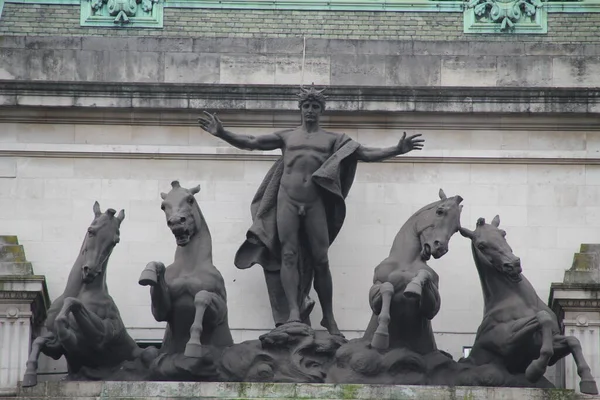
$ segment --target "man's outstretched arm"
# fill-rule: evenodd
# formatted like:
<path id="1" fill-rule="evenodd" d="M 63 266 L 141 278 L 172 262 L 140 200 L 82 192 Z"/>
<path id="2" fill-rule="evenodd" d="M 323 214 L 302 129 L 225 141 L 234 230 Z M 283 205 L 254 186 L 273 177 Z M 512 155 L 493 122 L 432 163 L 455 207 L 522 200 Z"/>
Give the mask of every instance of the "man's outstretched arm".
<path id="1" fill-rule="evenodd" d="M 358 160 L 369 162 L 379 161 L 398 155 L 404 154 L 414 150 L 422 150 L 424 143 L 424 139 L 418 139 L 422 134 L 413 135 L 407 138 L 405 131 L 402 138 L 399 142 L 398 145 L 387 148 L 369 148 L 361 145 L 357 150 L 356 153 Z"/>
<path id="2" fill-rule="evenodd" d="M 204 111 L 205 117 L 197 119 L 201 127 L 201 128 L 211 134 L 224 140 L 233 146 L 245 150 L 272 150 L 282 148 L 283 142 L 280 136 L 274 134 L 262 135 L 257 137 L 250 135 L 236 134 L 229 131 L 225 130 L 221 122 L 216 116 Z"/>

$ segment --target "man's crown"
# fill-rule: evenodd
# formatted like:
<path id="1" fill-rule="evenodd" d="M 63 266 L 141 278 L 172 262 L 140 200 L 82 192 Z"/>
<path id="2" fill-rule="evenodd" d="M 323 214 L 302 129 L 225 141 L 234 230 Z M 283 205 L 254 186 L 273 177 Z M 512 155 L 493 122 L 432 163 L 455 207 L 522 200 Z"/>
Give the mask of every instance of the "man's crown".
<path id="1" fill-rule="evenodd" d="M 321 106 L 324 111 L 325 107 L 326 101 L 326 96 L 323 95 L 323 92 L 327 89 L 317 90 L 315 88 L 314 83 L 307 89 L 302 86 L 300 87 L 301 91 L 296 95 L 300 98 L 298 104 L 301 109 L 303 103 L 307 101 L 314 101 L 318 102 Z"/>

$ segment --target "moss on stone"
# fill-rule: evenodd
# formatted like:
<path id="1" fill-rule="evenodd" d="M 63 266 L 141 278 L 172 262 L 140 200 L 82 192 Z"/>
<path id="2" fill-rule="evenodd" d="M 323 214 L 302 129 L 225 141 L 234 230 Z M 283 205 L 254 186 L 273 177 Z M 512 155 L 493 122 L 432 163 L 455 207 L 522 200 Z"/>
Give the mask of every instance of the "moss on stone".
<path id="1" fill-rule="evenodd" d="M 346 385 L 342 385 L 342 399 L 356 399 L 358 394 L 358 392 L 361 387 L 361 385 L 353 384 L 344 384 Z"/>

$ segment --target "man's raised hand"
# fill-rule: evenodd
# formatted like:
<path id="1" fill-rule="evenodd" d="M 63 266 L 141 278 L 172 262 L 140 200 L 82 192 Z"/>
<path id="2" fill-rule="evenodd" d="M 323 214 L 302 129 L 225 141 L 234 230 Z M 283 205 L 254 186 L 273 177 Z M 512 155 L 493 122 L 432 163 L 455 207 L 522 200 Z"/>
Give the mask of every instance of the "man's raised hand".
<path id="1" fill-rule="evenodd" d="M 220 136 L 224 131 L 223 125 L 217 116 L 210 113 L 204 110 L 205 117 L 201 117 L 197 120 L 203 130 L 215 136 Z"/>
<path id="2" fill-rule="evenodd" d="M 406 136 L 406 132 L 404 132 L 403 136 L 399 142 L 398 145 L 399 154 L 404 154 L 409 152 L 413 150 L 421 150 L 424 145 L 424 139 L 420 139 L 421 134 L 413 135 L 407 138 Z"/>

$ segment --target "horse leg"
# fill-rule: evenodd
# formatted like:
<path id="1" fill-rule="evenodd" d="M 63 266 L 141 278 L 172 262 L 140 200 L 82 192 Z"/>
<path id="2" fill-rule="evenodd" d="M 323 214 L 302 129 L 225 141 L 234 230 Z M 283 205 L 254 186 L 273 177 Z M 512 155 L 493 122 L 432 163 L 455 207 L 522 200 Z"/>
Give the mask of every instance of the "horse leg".
<path id="1" fill-rule="evenodd" d="M 564 357 L 568 354 L 572 354 L 576 365 L 578 375 L 581 379 L 580 384 L 580 391 L 585 394 L 598 395 L 598 390 L 597 385 L 593 376 L 590 368 L 583 354 L 580 342 L 575 336 L 568 336 L 556 335 L 554 338 L 554 352 L 553 361 L 555 362 Z"/>
<path id="2" fill-rule="evenodd" d="M 143 286 L 150 286 L 151 302 L 151 311 L 156 321 L 163 322 L 169 320 L 169 314 L 171 311 L 171 303 L 169 290 L 164 276 L 166 269 L 163 263 L 159 262 L 149 262 L 139 278 L 139 284 Z"/>
<path id="3" fill-rule="evenodd" d="M 63 300 L 63 305 L 55 320 L 56 335 L 59 341 L 64 348 L 66 353 L 71 352 L 76 352 L 78 347 L 78 341 L 76 336 L 73 332 L 73 328 L 70 326 L 68 317 L 70 312 L 71 312 L 70 308 L 74 302 L 68 300 L 74 298 L 67 298 Z"/>
<path id="4" fill-rule="evenodd" d="M 70 303 L 70 310 L 73 315 L 78 327 L 85 338 L 89 339 L 88 342 L 94 347 L 98 347 L 106 342 L 106 337 L 107 331 L 104 320 L 103 320 L 95 314 L 89 311 L 82 302 L 75 298 L 65 299 L 65 304 Z"/>
<path id="5" fill-rule="evenodd" d="M 436 285 L 430 280 L 424 285 L 425 289 L 422 296 L 420 304 L 420 309 L 421 313 L 426 319 L 431 320 L 436 316 L 440 309 L 441 305 L 441 299 Z"/>
<path id="6" fill-rule="evenodd" d="M 382 301 L 381 310 L 378 317 L 378 326 L 371 341 L 371 347 L 380 350 L 386 350 L 389 346 L 389 323 L 391 318 L 390 313 L 391 300 L 394 293 L 394 288 L 392 284 L 388 282 L 385 282 L 380 285 L 379 290 L 381 294 Z"/>
<path id="7" fill-rule="evenodd" d="M 406 286 L 403 294 L 407 297 L 412 298 L 420 298 L 422 294 L 422 288 L 426 281 L 430 279 L 430 273 L 424 269 L 420 269 L 417 274 Z"/>
<path id="8" fill-rule="evenodd" d="M 224 301 L 216 294 L 205 290 L 201 290 L 196 295 L 194 301 L 196 311 L 194 321 L 190 329 L 190 338 L 186 345 L 184 355 L 187 357 L 201 357 L 203 353 L 202 350 L 201 338 L 203 331 L 205 315 L 207 311 L 210 313 L 211 318 L 207 318 L 206 322 L 210 322 L 214 328 L 219 324 L 225 315 L 226 305 Z"/>
<path id="9" fill-rule="evenodd" d="M 540 354 L 539 358 L 531 362 L 527 368 L 525 374 L 526 378 L 531 382 L 537 382 L 542 377 L 545 372 L 550 360 L 554 353 L 553 346 L 553 330 L 552 332 L 554 321 L 548 312 L 544 310 L 535 314 L 541 330 L 542 338 L 542 344 L 540 350 Z"/>
<path id="10" fill-rule="evenodd" d="M 37 377 L 38 359 L 40 354 L 48 342 L 52 340 L 54 334 L 50 333 L 50 332 L 42 336 L 38 337 L 33 341 L 30 354 L 26 363 L 26 370 L 23 378 L 22 385 L 24 387 L 29 387 L 37 385 Z"/>

